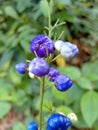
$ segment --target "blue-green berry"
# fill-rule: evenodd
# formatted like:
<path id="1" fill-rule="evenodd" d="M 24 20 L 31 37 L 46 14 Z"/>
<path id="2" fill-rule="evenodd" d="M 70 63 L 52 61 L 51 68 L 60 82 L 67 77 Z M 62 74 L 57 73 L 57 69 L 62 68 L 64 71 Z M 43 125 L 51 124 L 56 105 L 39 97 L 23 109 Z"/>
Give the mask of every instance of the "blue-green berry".
<path id="1" fill-rule="evenodd" d="M 55 87 L 60 91 L 67 91 L 72 85 L 72 80 L 67 76 L 63 74 L 61 74 L 56 77 L 54 83 L 55 81 Z"/>
<path id="2" fill-rule="evenodd" d="M 49 55 L 49 54 L 53 53 L 54 48 L 53 50 L 53 44 L 54 44 L 52 40 L 47 36 L 43 34 L 39 34 L 41 35 L 36 36 L 32 41 L 30 48 L 31 51 L 34 55 L 35 51 L 38 57 L 48 57 Z"/>
<path id="3" fill-rule="evenodd" d="M 15 67 L 18 73 L 23 74 L 25 74 L 27 70 L 27 64 L 25 63 L 18 63 L 20 64 L 16 64 Z"/>
<path id="4" fill-rule="evenodd" d="M 56 114 L 53 114 L 48 118 L 47 123 L 47 130 L 68 130 L 68 129 L 72 124 L 71 120 L 66 116 L 65 115 L 58 113 L 54 113 Z"/>
<path id="5" fill-rule="evenodd" d="M 27 130 L 38 130 L 38 124 L 35 122 L 30 122 L 27 127 Z"/>
<path id="6" fill-rule="evenodd" d="M 29 67 L 29 72 L 30 72 L 37 76 L 41 77 L 47 75 L 49 72 L 50 67 L 48 63 L 42 58 L 35 58 L 30 62 Z"/>

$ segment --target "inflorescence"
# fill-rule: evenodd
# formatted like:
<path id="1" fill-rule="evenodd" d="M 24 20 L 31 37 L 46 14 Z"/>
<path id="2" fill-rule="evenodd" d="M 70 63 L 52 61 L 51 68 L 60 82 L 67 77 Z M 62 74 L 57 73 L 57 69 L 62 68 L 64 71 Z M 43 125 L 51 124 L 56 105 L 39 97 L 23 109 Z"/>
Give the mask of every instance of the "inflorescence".
<path id="1" fill-rule="evenodd" d="M 52 67 L 48 64 L 54 59 L 51 58 L 54 52 L 54 50 L 57 50 L 64 58 L 64 59 L 68 61 L 73 59 L 78 53 L 78 49 L 76 45 L 69 42 L 63 42 L 62 40 L 58 40 L 54 42 L 54 41 L 47 36 L 43 34 L 41 34 L 37 36 L 32 40 L 31 46 L 30 44 L 30 49 L 33 54 L 35 54 L 36 58 L 35 58 L 31 61 L 28 63 L 23 63 L 16 64 L 15 68 L 20 74 L 24 74 L 27 72 L 29 72 L 30 75 L 32 75 L 32 77 L 37 77 L 42 78 L 40 77 L 46 76 L 46 77 L 49 81 L 54 83 L 54 85 L 57 89 L 57 90 L 61 91 L 65 91 L 72 87 L 72 81 L 68 76 L 64 74 L 60 74 L 60 73 L 58 70 L 58 69 Z M 70 125 L 71 127 L 72 123 L 72 122 L 69 117 L 66 116 L 58 113 L 55 113 L 50 116 L 47 122 L 47 130 L 67 130 Z M 38 130 L 38 124 L 35 122 L 30 122 L 32 123 L 28 124 L 27 130 Z"/>

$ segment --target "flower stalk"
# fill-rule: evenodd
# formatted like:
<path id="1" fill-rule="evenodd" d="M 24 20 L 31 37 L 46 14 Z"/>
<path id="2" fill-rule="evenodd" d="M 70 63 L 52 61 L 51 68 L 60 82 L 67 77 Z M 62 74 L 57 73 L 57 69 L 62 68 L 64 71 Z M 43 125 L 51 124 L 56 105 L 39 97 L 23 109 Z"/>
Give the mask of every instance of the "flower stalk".
<path id="1" fill-rule="evenodd" d="M 40 85 L 40 103 L 39 116 L 39 130 L 42 130 L 42 108 L 43 104 L 44 92 L 45 81 L 45 77 L 44 76 L 41 78 Z"/>

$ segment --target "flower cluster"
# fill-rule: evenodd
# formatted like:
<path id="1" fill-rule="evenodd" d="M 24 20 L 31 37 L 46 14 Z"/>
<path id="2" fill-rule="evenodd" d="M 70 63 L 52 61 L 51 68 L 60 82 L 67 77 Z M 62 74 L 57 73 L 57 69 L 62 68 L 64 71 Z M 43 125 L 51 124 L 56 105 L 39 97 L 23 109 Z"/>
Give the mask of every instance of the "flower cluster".
<path id="1" fill-rule="evenodd" d="M 76 45 L 68 42 L 64 42 L 60 40 L 59 40 L 55 42 L 52 40 L 47 36 L 43 34 L 41 34 L 39 35 L 33 39 L 30 48 L 31 52 L 36 55 L 36 58 L 35 58 L 27 64 L 22 62 L 23 63 L 16 64 L 15 68 L 20 74 L 24 74 L 28 71 L 31 77 L 40 77 L 46 76 L 49 81 L 54 83 L 55 87 L 60 91 L 65 91 L 69 89 L 72 85 L 72 81 L 68 76 L 64 74 L 60 74 L 58 70 L 57 69 L 50 66 L 49 63 L 50 59 L 48 62 L 47 58 L 48 60 L 53 53 L 54 53 L 54 49 L 55 49 L 60 52 L 60 53 L 66 60 L 70 60 L 74 58 L 78 53 L 78 49 Z M 57 113 L 56 114 L 52 114 L 49 118 L 47 122 L 47 130 L 67 130 L 69 126 L 73 125 L 72 124 L 71 120 L 67 117 L 61 114 Z M 36 122 L 31 122 L 28 126 L 27 130 L 38 130 L 38 126 Z"/>

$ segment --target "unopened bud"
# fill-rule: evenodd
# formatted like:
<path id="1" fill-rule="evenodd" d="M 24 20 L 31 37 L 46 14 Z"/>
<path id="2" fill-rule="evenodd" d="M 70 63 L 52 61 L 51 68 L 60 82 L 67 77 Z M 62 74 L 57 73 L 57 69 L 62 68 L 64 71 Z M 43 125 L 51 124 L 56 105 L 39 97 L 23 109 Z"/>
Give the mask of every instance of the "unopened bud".
<path id="1" fill-rule="evenodd" d="M 71 120 L 72 122 L 76 122 L 78 119 L 76 115 L 74 114 L 76 113 L 71 113 L 67 115 Z"/>

